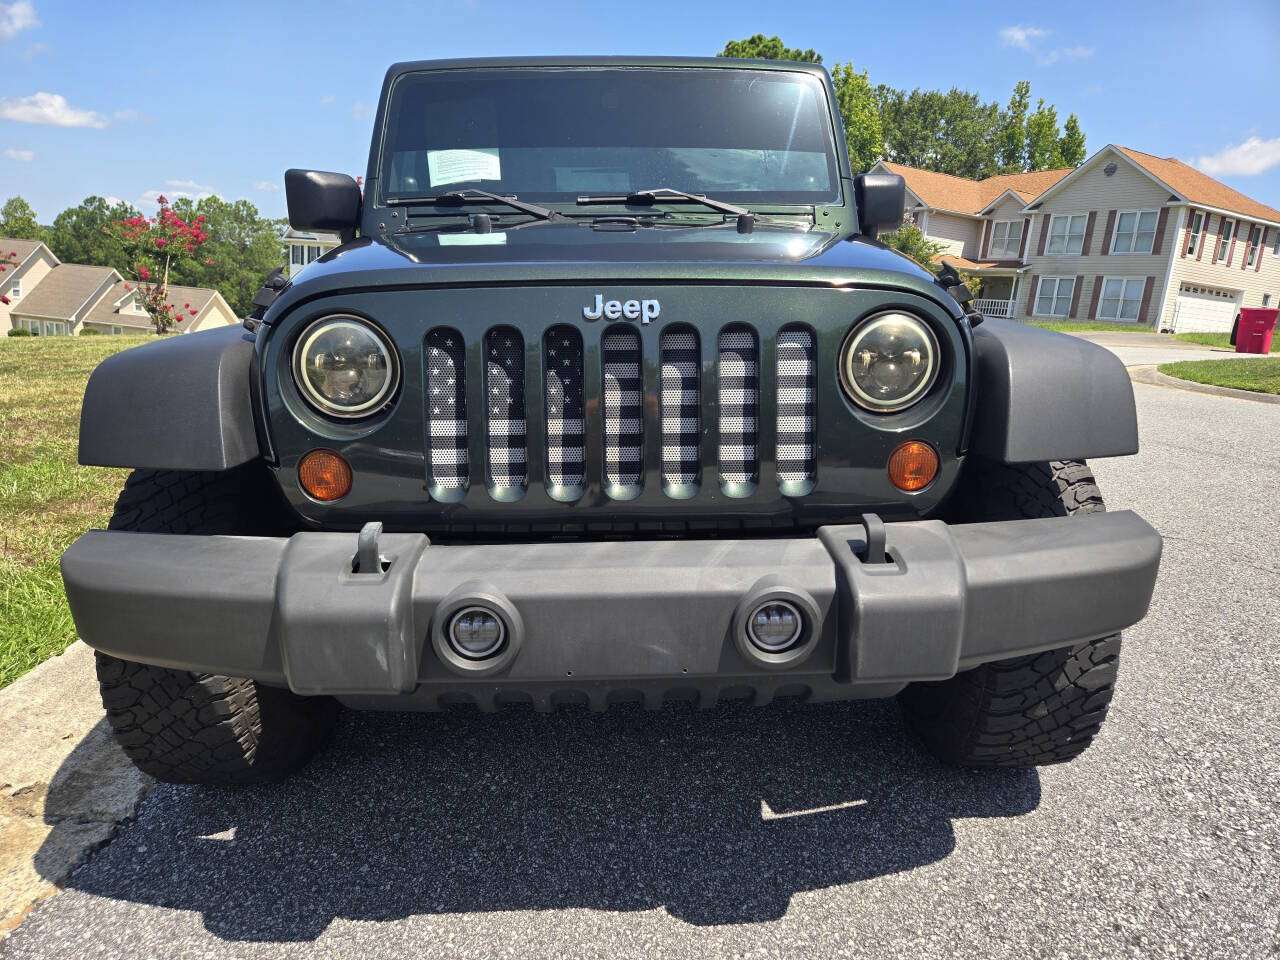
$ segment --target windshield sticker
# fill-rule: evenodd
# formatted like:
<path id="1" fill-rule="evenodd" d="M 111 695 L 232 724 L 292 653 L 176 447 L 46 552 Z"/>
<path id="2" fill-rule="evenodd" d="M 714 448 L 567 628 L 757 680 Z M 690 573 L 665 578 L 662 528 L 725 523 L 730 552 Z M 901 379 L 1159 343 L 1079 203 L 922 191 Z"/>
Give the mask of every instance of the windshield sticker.
<path id="1" fill-rule="evenodd" d="M 432 186 L 473 181 L 501 180 L 501 167 L 498 147 L 478 149 L 457 149 L 431 150 L 427 151 L 428 171 Z"/>
<path id="2" fill-rule="evenodd" d="M 494 232 L 488 233 L 460 233 L 438 234 L 439 245 L 443 246 L 464 245 L 502 245 L 506 243 L 507 239 L 505 232 Z"/>

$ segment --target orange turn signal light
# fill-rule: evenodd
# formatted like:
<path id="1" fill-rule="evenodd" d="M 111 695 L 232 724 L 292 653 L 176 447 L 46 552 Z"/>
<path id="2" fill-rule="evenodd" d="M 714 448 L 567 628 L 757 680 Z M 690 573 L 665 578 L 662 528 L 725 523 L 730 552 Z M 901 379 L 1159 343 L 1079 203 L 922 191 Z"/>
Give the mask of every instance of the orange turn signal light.
<path id="1" fill-rule="evenodd" d="M 352 484 L 352 471 L 345 459 L 334 451 L 323 449 L 317 449 L 306 454 L 299 463 L 298 470 L 300 484 L 306 493 L 316 501 L 327 502 L 339 500 L 350 491 Z"/>
<path id="2" fill-rule="evenodd" d="M 939 458 L 933 448 L 926 443 L 912 440 L 904 442 L 893 451 L 888 462 L 888 472 L 893 485 L 904 492 L 916 492 L 925 488 L 933 481 L 937 474 L 939 466 Z"/>

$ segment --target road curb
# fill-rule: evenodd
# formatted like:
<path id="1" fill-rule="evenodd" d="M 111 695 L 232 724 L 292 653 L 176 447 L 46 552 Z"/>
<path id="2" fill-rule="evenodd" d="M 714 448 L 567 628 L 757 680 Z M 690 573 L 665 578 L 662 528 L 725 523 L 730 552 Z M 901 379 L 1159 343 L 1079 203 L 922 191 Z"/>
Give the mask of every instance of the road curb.
<path id="1" fill-rule="evenodd" d="M 17 927 L 36 902 L 58 892 L 65 879 L 97 849 L 110 840 L 119 824 L 133 817 L 153 781 L 135 769 L 112 738 L 99 701 L 91 648 L 77 641 L 62 655 L 49 659 L 0 692 L 0 940 Z"/>
<path id="2" fill-rule="evenodd" d="M 1147 364 L 1128 367 L 1130 378 L 1134 382 L 1183 390 L 1193 392 L 1263 403 L 1280 404 L 1280 395 L 1266 394 L 1207 384 L 1203 384 L 1170 376 L 1159 372 L 1156 365 Z"/>

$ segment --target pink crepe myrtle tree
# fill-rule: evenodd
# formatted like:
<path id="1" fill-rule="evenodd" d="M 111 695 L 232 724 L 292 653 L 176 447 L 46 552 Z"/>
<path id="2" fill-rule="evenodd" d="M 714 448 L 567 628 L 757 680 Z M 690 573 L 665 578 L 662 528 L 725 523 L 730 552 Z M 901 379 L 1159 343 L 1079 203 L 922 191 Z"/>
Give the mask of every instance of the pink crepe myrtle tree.
<path id="1" fill-rule="evenodd" d="M 190 303 L 179 309 L 167 299 L 170 269 L 179 261 L 200 259 L 207 265 L 213 265 L 212 259 L 202 256 L 201 248 L 209 238 L 203 213 L 188 223 L 171 208 L 166 198 L 162 195 L 157 198 L 160 209 L 155 217 L 132 217 L 117 221 L 103 228 L 103 232 L 117 239 L 123 247 L 134 283 L 126 286 L 131 290 L 136 285 L 139 304 L 150 317 L 157 334 L 167 333 L 187 315 L 194 316 L 199 312 L 190 308 Z"/>
<path id="2" fill-rule="evenodd" d="M 6 251 L 0 250 L 0 274 L 4 274 L 18 265 L 17 255 L 16 251 Z M 0 304 L 9 305 L 11 300 L 1 292 L 0 295 Z M 0 277 L 0 290 L 8 285 L 6 282 L 7 278 Z"/>

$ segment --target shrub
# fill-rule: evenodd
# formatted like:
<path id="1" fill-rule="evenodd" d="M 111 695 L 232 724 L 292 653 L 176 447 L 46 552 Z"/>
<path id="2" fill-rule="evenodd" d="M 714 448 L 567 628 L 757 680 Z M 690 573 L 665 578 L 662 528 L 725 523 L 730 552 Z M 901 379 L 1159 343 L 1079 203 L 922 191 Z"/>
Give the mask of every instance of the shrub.
<path id="1" fill-rule="evenodd" d="M 32 335 L 29 329 L 22 328 L 15 328 L 8 331 L 8 337 L 29 337 Z"/>
<path id="2" fill-rule="evenodd" d="M 101 334 L 101 331 L 94 328 L 85 327 L 81 331 L 80 336 L 96 336 Z"/>

